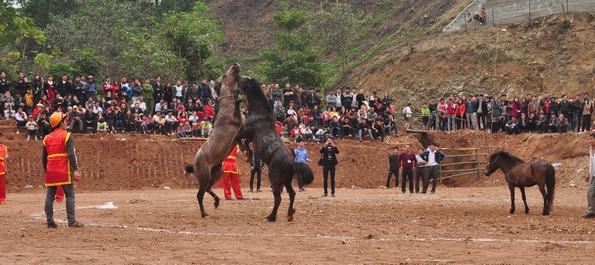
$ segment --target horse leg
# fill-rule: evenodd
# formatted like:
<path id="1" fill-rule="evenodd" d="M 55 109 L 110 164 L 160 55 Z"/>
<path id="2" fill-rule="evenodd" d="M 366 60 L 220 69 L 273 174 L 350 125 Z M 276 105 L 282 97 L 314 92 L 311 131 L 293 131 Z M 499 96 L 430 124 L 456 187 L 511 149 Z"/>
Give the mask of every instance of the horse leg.
<path id="1" fill-rule="evenodd" d="M 550 207 L 549 204 L 548 195 L 545 189 L 545 184 L 539 184 L 539 189 L 541 193 L 544 200 L 544 205 L 542 215 L 549 215 L 549 211 Z"/>
<path id="2" fill-rule="evenodd" d="M 214 201 L 214 205 L 215 209 L 217 209 L 219 205 L 220 201 L 220 198 L 211 190 L 209 190 L 208 193 L 213 197 Z"/>
<path id="3" fill-rule="evenodd" d="M 529 209 L 526 201 L 525 191 L 525 187 L 519 187 L 521 192 L 523 203 L 524 201 L 525 210 L 525 214 L 528 214 L 529 213 Z"/>
<path id="4" fill-rule="evenodd" d="M 296 193 L 293 188 L 291 183 L 292 179 L 290 177 L 289 180 L 285 182 L 285 186 L 287 191 L 289 195 L 290 201 L 288 212 L 288 221 L 292 221 L 293 219 L 293 215 L 295 212 L 294 205 L 294 201 Z"/>
<path id="5" fill-rule="evenodd" d="M 212 191 L 212 187 L 221 177 L 223 173 L 223 170 L 221 165 L 219 165 L 214 167 L 211 171 L 211 180 L 210 184 L 208 188 L 208 192 L 214 199 L 214 206 L 217 210 L 220 202 L 220 198 Z"/>
<path id="6" fill-rule="evenodd" d="M 272 222 L 276 221 L 276 217 L 277 213 L 281 200 L 281 187 L 280 183 L 277 182 L 279 181 L 273 181 L 277 178 L 269 175 L 270 180 L 272 180 L 271 183 L 273 191 L 274 199 L 274 207 L 272 211 L 269 216 L 265 217 L 268 221 Z"/>
<path id="7" fill-rule="evenodd" d="M 199 189 L 197 195 L 197 199 L 200 207 L 201 217 L 209 216 L 207 215 L 204 209 L 203 201 L 205 192 L 211 188 L 209 184 L 211 179 L 211 175 L 208 166 L 203 162 L 197 162 L 194 168 L 194 173 L 198 181 L 199 185 Z"/>
<path id="8" fill-rule="evenodd" d="M 514 191 L 515 186 L 512 184 L 508 184 L 510 192 L 511 198 L 511 208 L 509 212 L 510 214 L 514 214 L 515 210 L 515 202 L 514 204 L 515 196 L 515 189 Z"/>

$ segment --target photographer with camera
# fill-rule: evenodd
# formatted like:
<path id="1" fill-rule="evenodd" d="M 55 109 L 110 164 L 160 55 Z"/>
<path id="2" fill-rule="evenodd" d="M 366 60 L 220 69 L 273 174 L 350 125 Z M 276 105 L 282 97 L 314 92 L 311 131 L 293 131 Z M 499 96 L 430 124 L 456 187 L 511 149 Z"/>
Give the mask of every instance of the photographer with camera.
<path id="1" fill-rule="evenodd" d="M 320 160 L 318 164 L 323 167 L 324 188 L 324 192 L 323 197 L 326 197 L 328 194 L 328 176 L 330 171 L 331 183 L 331 196 L 335 198 L 335 167 L 338 163 L 336 156 L 339 152 L 338 148 L 334 144 L 332 136 L 329 136 L 325 144 L 320 150 L 321 156 Z"/>

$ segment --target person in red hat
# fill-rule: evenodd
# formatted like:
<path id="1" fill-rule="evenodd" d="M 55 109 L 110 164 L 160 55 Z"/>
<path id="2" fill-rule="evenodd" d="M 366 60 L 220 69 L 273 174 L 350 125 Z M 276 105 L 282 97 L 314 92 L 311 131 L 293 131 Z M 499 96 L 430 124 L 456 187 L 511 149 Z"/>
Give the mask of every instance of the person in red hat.
<path id="1" fill-rule="evenodd" d="M 36 121 L 34 120 L 34 116 L 30 114 L 28 117 L 28 121 L 25 126 L 27 130 L 27 141 L 29 141 L 31 137 L 32 135 L 36 141 L 37 139 L 38 141 L 38 125 Z"/>
<path id="2" fill-rule="evenodd" d="M 80 180 L 80 174 L 78 168 L 78 161 L 76 156 L 73 137 L 70 133 L 66 131 L 68 118 L 68 114 L 63 114 L 55 111 L 50 117 L 50 124 L 54 130 L 43 139 L 42 162 L 45 173 L 45 185 L 47 189 L 45 204 L 45 212 L 47 220 L 47 228 L 54 228 L 58 227 L 53 218 L 53 205 L 58 185 L 63 187 L 66 198 L 66 208 L 68 223 L 68 227 L 81 227 L 84 225 L 75 219 L 75 200 L 74 181 Z"/>
<path id="3" fill-rule="evenodd" d="M 238 171 L 236 163 L 236 156 L 238 149 L 237 144 L 232 150 L 228 157 L 224 160 L 223 165 L 223 169 L 224 173 L 223 174 L 221 180 L 224 191 L 224 195 L 226 200 L 232 200 L 231 188 L 233 188 L 236 199 L 240 200 L 244 199 L 240 187 Z"/>
<path id="4" fill-rule="evenodd" d="M 0 142 L 0 204 L 1 204 L 5 203 L 6 195 L 5 177 L 6 173 L 5 159 L 8 157 L 8 149 L 4 144 Z M 0 138 L 2 135 L 2 133 L 0 133 Z"/>

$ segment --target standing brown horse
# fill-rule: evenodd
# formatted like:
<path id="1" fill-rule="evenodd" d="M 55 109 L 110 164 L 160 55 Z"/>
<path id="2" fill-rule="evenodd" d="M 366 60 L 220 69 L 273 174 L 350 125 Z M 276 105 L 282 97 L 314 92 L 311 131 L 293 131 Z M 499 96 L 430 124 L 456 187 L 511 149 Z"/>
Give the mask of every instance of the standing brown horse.
<path id="1" fill-rule="evenodd" d="M 213 130 L 211 135 L 198 151 L 192 165 L 188 164 L 185 168 L 187 173 L 194 173 L 199 183 L 199 189 L 197 196 L 202 217 L 208 216 L 204 210 L 203 200 L 206 191 L 214 198 L 214 207 L 218 207 L 220 199 L 211 189 L 214 184 L 221 178 L 223 172 L 222 167 L 222 163 L 229 154 L 234 146 L 238 143 L 237 136 L 241 131 L 243 127 L 245 119 L 241 112 L 233 93 L 237 88 L 240 77 L 240 64 L 234 64 L 222 77 L 218 100 L 218 108 L 213 126 Z"/>
<path id="2" fill-rule="evenodd" d="M 553 208 L 555 184 L 556 184 L 555 175 L 555 170 L 550 162 L 543 160 L 536 160 L 526 164 L 521 158 L 513 156 L 506 152 L 502 151 L 493 153 L 490 157 L 484 173 L 487 176 L 496 171 L 498 168 L 502 170 L 509 187 L 511 196 L 511 208 L 509 212 L 512 215 L 515 211 L 515 205 L 514 201 L 515 193 L 514 188 L 519 186 L 525 208 L 525 213 L 529 214 L 529 209 L 527 205 L 525 193 L 525 187 L 538 186 L 544 200 L 544 206 L 542 215 L 549 215 Z"/>

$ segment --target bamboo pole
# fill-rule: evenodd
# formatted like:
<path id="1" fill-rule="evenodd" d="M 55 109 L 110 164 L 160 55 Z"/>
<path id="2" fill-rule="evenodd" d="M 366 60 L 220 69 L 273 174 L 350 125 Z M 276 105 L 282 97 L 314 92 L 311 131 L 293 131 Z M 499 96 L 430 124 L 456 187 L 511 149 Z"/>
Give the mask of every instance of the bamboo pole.
<path id="1" fill-rule="evenodd" d="M 460 162 L 448 163 L 442 165 L 445 166 L 449 166 L 456 165 L 473 164 L 477 164 L 477 162 L 475 161 L 468 161 L 466 162 Z M 479 164 L 484 164 L 487 162 L 484 162 L 480 161 Z"/>
<path id="2" fill-rule="evenodd" d="M 474 174 L 476 172 L 471 171 L 470 172 L 466 172 L 452 175 L 444 177 L 444 179 L 446 179 L 462 176 L 470 174 Z"/>
<path id="3" fill-rule="evenodd" d="M 476 156 L 477 174 L 477 179 L 478 181 L 481 177 L 481 174 L 479 169 L 480 169 L 479 152 L 479 148 L 477 148 L 476 151 Z M 478 137 L 476 134 L 475 141 L 474 141 L 476 148 L 478 145 Z"/>
<path id="4" fill-rule="evenodd" d="M 473 172 L 479 169 L 477 168 L 474 168 L 470 169 L 458 169 L 446 170 L 442 170 L 443 173 L 456 172 L 464 172 L 468 171 Z"/>
<path id="5" fill-rule="evenodd" d="M 462 157 L 468 157 L 477 155 L 475 154 L 461 154 L 459 155 L 450 155 L 445 158 L 445 159 L 447 158 Z M 480 155 L 487 155 L 484 153 L 480 153 Z"/>

